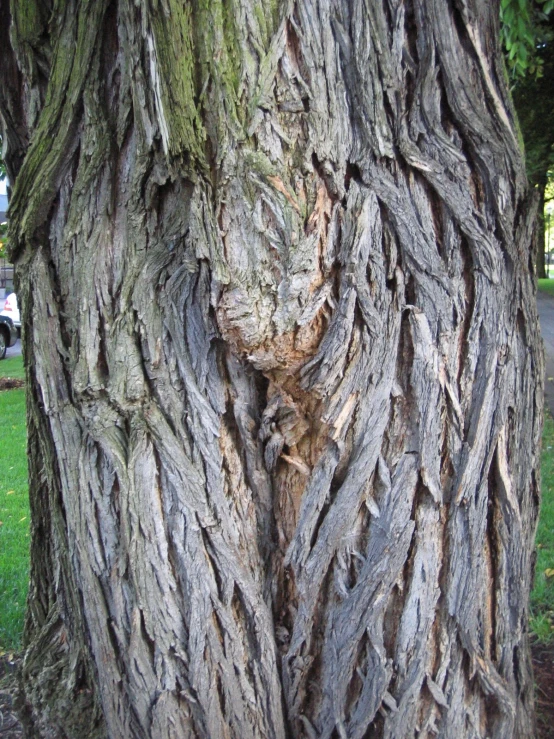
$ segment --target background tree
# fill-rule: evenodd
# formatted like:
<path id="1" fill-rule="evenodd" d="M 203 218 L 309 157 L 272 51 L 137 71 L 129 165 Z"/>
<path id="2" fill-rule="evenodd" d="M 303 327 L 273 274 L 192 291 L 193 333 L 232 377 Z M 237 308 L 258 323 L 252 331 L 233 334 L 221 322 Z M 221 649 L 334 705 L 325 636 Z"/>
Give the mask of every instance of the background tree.
<path id="1" fill-rule="evenodd" d="M 537 470 L 542 408 L 542 363 L 530 260 L 535 215 L 513 122 L 500 47 L 497 7 L 481 0 L 283 1 L 77 0 L 12 2 L 0 2 L 0 103 L 11 183 L 10 249 L 19 276 L 27 373 L 32 565 L 21 686 L 29 733 L 46 737 L 427 737 L 520 737 L 533 735 L 533 687 L 527 638 L 527 607 L 539 489 Z"/>
<path id="2" fill-rule="evenodd" d="M 4 221 L 0 225 L 0 259 L 4 260 L 6 258 L 7 232 L 7 225 Z M 4 161 L 0 157 L 0 182 L 5 181 L 6 177 L 6 167 Z M 0 150 L 2 150 L 2 140 L 0 136 Z"/>
<path id="3" fill-rule="evenodd" d="M 545 262 L 545 194 L 550 172 L 554 164 L 554 60 L 554 19 L 551 1 L 530 3 L 517 0 L 502 0 L 501 10 L 503 37 L 508 56 L 508 65 L 513 85 L 513 95 L 525 146 L 526 168 L 531 185 L 536 190 L 539 201 L 537 239 L 537 274 L 539 278 L 547 277 Z"/>

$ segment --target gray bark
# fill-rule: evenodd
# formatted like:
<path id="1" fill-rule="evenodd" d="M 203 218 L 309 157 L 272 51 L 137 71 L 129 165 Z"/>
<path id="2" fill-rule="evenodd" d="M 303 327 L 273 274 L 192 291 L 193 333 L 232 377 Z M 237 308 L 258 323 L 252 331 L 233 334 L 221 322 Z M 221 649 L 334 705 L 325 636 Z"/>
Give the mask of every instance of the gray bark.
<path id="1" fill-rule="evenodd" d="M 10 242 L 19 280 L 27 371 L 32 547 L 32 571 L 21 685 L 31 737 L 216 738 L 516 737 L 533 736 L 533 685 L 526 631 L 533 542 L 538 506 L 543 367 L 532 276 L 533 203 L 526 181 L 499 51 L 496 4 L 478 0 L 210 0 L 63 0 L 56 2 L 1 0 L 2 32 L 9 26 L 11 43 L 1 50 L 12 70 L 0 83 L 0 105 L 14 186 L 10 207 Z"/>

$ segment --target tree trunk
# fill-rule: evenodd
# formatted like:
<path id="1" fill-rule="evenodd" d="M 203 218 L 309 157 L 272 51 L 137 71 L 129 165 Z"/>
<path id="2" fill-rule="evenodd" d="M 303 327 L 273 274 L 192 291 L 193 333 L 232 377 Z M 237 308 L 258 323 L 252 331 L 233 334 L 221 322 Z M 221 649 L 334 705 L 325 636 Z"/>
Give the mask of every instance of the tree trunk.
<path id="1" fill-rule="evenodd" d="M 548 180 L 548 173 L 545 171 L 538 180 L 537 185 L 538 195 L 537 242 L 537 278 L 542 279 L 550 277 L 546 270 L 546 239 L 545 216 L 545 193 Z"/>
<path id="2" fill-rule="evenodd" d="M 19 281 L 27 372 L 32 548 L 31 581 L 21 685 L 30 737 L 213 738 L 533 737 L 533 686 L 527 631 L 533 541 L 538 510 L 543 360 L 534 298 L 532 241 L 536 209 L 527 185 L 499 51 L 496 4 L 478 0 L 190 0 L 26 0 L 0 3 L 8 75 L 2 76 L 0 102 L 14 187 L 10 208 L 10 243 Z"/>

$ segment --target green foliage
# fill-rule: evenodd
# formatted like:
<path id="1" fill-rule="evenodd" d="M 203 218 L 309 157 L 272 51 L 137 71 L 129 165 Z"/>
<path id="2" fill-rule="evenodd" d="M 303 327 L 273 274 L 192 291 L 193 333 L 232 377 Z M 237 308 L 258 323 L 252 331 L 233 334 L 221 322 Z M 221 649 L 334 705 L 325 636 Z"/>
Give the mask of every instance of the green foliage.
<path id="1" fill-rule="evenodd" d="M 2 223 L 4 224 L 0 224 L 0 259 L 7 259 L 7 223 Z"/>
<path id="2" fill-rule="evenodd" d="M 552 11 L 554 0 L 543 0 L 539 3 L 532 0 L 502 0 L 502 31 L 507 52 L 507 60 L 513 80 L 513 95 L 525 146 L 527 172 L 531 183 L 543 190 L 548 180 L 548 173 L 554 164 L 554 107 L 552 103 L 554 96 L 554 15 Z"/>
<path id="3" fill-rule="evenodd" d="M 501 0 L 500 11 L 502 40 L 506 51 L 508 69 L 513 80 L 516 81 L 524 77 L 540 77 L 543 73 L 543 60 L 538 50 L 546 43 L 552 40 L 552 34 L 547 22 L 550 14 L 554 7 L 554 0 Z"/>

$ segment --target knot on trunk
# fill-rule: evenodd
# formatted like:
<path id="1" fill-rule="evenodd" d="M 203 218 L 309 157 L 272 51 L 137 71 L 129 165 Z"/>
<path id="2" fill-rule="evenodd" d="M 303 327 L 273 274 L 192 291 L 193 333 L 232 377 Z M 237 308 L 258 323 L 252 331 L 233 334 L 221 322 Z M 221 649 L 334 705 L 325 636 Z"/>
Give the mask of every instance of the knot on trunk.
<path id="1" fill-rule="evenodd" d="M 223 337 L 237 354 L 249 360 L 260 371 L 284 370 L 293 375 L 315 355 L 327 329 L 334 301 L 334 278 L 336 251 L 339 238 L 339 207 L 330 193 L 323 179 L 314 171 L 305 178 L 296 176 L 294 183 L 287 181 L 287 177 L 261 171 L 256 159 L 249 170 L 229 183 L 219 211 L 219 226 L 228 272 L 228 282 L 223 289 L 218 302 L 217 313 L 219 327 Z"/>

